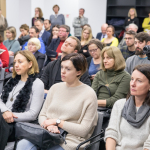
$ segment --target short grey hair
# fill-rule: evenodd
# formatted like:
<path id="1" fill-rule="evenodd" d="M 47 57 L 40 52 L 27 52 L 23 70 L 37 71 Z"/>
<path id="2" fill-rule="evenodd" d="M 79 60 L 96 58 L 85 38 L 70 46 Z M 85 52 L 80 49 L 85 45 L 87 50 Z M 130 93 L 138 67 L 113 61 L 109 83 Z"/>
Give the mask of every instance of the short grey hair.
<path id="1" fill-rule="evenodd" d="M 134 29 L 135 27 L 138 31 L 138 26 L 136 24 L 132 23 L 128 25 L 128 29 L 130 26 L 134 26 Z"/>
<path id="2" fill-rule="evenodd" d="M 36 45 L 36 49 L 39 50 L 41 48 L 41 44 L 39 39 L 37 38 L 32 38 L 28 41 L 28 45 L 30 43 L 32 43 Z M 28 48 L 27 47 L 27 49 L 28 49 Z"/>

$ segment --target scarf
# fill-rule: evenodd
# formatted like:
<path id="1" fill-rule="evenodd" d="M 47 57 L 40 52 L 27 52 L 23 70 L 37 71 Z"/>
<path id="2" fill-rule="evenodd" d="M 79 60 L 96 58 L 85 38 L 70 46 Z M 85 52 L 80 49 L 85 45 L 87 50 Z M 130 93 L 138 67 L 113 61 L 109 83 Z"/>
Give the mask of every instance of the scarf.
<path id="1" fill-rule="evenodd" d="M 122 111 L 122 117 L 131 125 L 136 128 L 140 128 L 141 126 L 150 115 L 150 105 L 149 107 L 146 103 L 142 103 L 144 104 L 139 108 L 138 112 L 136 111 L 136 107 L 134 103 L 133 96 L 130 96 L 128 100 L 126 102 Z"/>
<path id="2" fill-rule="evenodd" d="M 37 74 L 33 75 L 34 74 L 30 75 L 29 76 L 24 86 L 20 91 L 18 95 L 17 94 L 16 99 L 12 107 L 12 112 L 24 112 L 26 109 L 26 107 L 29 101 L 31 92 L 32 92 L 32 87 L 33 83 L 36 79 L 37 78 Z M 3 90 L 1 97 L 2 101 L 6 104 L 6 103 L 8 99 L 9 94 L 12 90 L 18 83 L 21 78 L 21 76 L 17 74 L 15 78 L 11 78 L 4 87 Z"/>

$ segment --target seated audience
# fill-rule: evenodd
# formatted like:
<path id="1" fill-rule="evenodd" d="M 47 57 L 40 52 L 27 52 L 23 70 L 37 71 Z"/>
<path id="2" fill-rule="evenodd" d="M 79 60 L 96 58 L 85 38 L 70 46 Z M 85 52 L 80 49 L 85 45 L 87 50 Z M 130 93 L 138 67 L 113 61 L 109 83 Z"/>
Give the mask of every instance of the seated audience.
<path id="1" fill-rule="evenodd" d="M 75 36 L 79 39 L 81 39 L 81 35 L 82 31 L 84 25 L 88 23 L 88 18 L 84 17 L 84 15 L 85 9 L 81 8 L 79 10 L 79 16 L 74 18 L 73 22 L 74 32 L 74 36 Z"/>
<path id="2" fill-rule="evenodd" d="M 48 46 L 49 46 L 52 40 L 53 39 L 57 39 L 58 38 L 59 30 L 59 25 L 54 25 L 51 30 L 51 34 L 48 40 Z"/>
<path id="3" fill-rule="evenodd" d="M 15 53 L 20 50 L 20 45 L 18 41 L 16 39 L 15 41 L 16 35 L 16 31 L 15 27 L 11 26 L 12 27 L 8 27 L 6 30 L 6 34 L 7 40 L 6 40 L 2 43 L 6 46 L 7 50 L 8 48 L 9 56 L 14 56 Z"/>
<path id="4" fill-rule="evenodd" d="M 106 146 L 106 150 L 149 150 L 150 148 L 150 138 L 149 134 L 150 128 L 149 122 L 150 122 L 150 91 L 150 65 L 143 64 L 143 65 L 136 66 L 132 74 L 130 84 L 130 94 L 127 99 L 123 99 L 119 100 L 115 103 L 113 107 L 109 124 L 108 128 L 106 129 L 105 136 Z"/>
<path id="5" fill-rule="evenodd" d="M 124 25 L 125 27 L 132 23 L 137 24 L 135 25 L 139 26 L 139 19 L 137 17 L 137 13 L 135 8 L 130 8 L 129 12 L 128 13 L 128 17 L 126 17 Z"/>
<path id="6" fill-rule="evenodd" d="M 36 9 L 35 7 L 35 15 L 32 19 L 32 26 L 34 26 L 34 24 L 35 20 L 40 19 L 44 21 L 42 9 L 41 11 L 41 8 L 37 7 Z"/>
<path id="7" fill-rule="evenodd" d="M 96 93 L 98 89 L 101 85 L 108 87 L 111 93 L 111 98 L 108 91 L 105 87 L 103 87 L 98 91 L 98 99 L 97 97 L 98 106 L 112 108 L 115 102 L 120 99 L 126 97 L 129 91 L 129 89 L 130 75 L 126 72 L 124 71 L 125 65 L 125 61 L 119 49 L 118 48 L 113 46 L 114 47 L 106 47 L 102 50 L 101 57 L 101 69 L 103 69 L 99 71 L 94 78 L 92 85 L 92 87 Z"/>
<path id="8" fill-rule="evenodd" d="M 39 37 L 39 29 L 38 29 L 34 26 L 30 28 L 29 31 L 30 38 L 38 38 L 40 40 L 41 46 L 41 47 L 38 51 L 42 53 L 43 54 L 45 54 L 46 53 L 45 46 L 43 42 L 42 38 Z M 28 42 L 27 42 L 23 45 L 22 50 L 23 50 L 27 49 Z"/>
<path id="9" fill-rule="evenodd" d="M 96 39 L 99 39 L 100 41 L 104 38 L 107 38 L 106 29 L 107 31 L 108 24 L 103 24 L 101 27 L 101 32 L 97 33 Z"/>
<path id="10" fill-rule="evenodd" d="M 88 51 L 88 43 L 92 38 L 92 31 L 90 27 L 87 27 L 82 30 L 81 39 L 81 50 L 80 48 L 79 53 L 82 53 L 85 57 L 89 57 L 90 55 Z"/>
<path id="11" fill-rule="evenodd" d="M 107 37 L 102 39 L 101 42 L 103 42 L 108 46 L 116 46 L 117 47 L 119 43 L 117 38 L 115 36 L 114 38 L 115 28 L 111 25 L 109 25 L 106 30 Z"/>
<path id="12" fill-rule="evenodd" d="M 3 44 L 3 38 L 1 34 L 0 35 L 0 49 L 5 50 L 2 54 L 0 51 L 0 53 L 1 67 L 0 68 L 3 68 L 8 67 L 9 63 L 9 54 L 7 49 Z"/>
<path id="13" fill-rule="evenodd" d="M 144 30 L 145 33 L 146 31 L 149 35 L 150 29 L 150 11 L 149 9 L 148 16 L 148 17 L 144 19 L 143 24 L 142 22 L 142 27 Z"/>
<path id="14" fill-rule="evenodd" d="M 142 64 L 150 64 L 150 62 L 147 57 L 146 54 L 143 53 L 143 49 L 145 45 L 146 46 L 149 39 L 149 35 L 148 34 L 144 32 L 139 32 L 141 33 L 137 33 L 135 37 L 135 55 L 134 55 L 130 57 L 126 60 L 126 66 L 125 71 L 126 71 L 130 74 L 132 74 L 132 72 L 135 67 L 136 66 Z"/>
<path id="15" fill-rule="evenodd" d="M 43 41 L 46 47 L 47 47 L 48 40 L 50 36 L 50 33 L 43 29 L 43 26 L 44 22 L 42 20 L 38 19 L 34 21 L 36 22 L 34 23 L 37 29 L 38 27 L 39 31 L 39 37 L 42 38 Z"/>
<path id="16" fill-rule="evenodd" d="M 132 31 L 131 30 L 135 32 L 136 33 L 137 33 L 138 27 L 136 24 L 132 23 L 130 24 L 128 24 L 130 25 L 126 27 L 128 27 L 126 32 L 128 31 Z M 124 38 L 120 41 L 120 42 L 118 46 L 119 49 L 126 48 L 127 48 L 126 42 Z M 125 38 L 125 35 L 124 36 Z"/>
<path id="17" fill-rule="evenodd" d="M 120 49 L 123 56 L 125 60 L 129 57 L 135 54 L 135 44 L 134 46 L 135 41 L 135 37 L 136 33 L 134 31 L 130 30 L 126 32 L 125 37 L 126 38 L 124 38 L 126 42 L 127 47 L 128 48 L 124 47 L 121 49 Z"/>
<path id="18" fill-rule="evenodd" d="M 72 53 L 76 53 L 80 50 L 81 46 L 81 45 L 80 41 L 75 37 L 71 36 L 66 39 L 66 40 L 63 44 L 61 48 L 62 53 L 61 57 L 56 60 L 49 63 L 44 70 L 43 74 L 42 75 L 41 80 L 43 81 L 45 88 L 45 93 L 47 93 L 49 89 L 50 89 L 53 84 L 57 83 L 62 82 L 61 77 L 61 62 L 62 58 L 68 54 Z M 81 76 L 80 81 L 84 83 L 84 84 L 91 85 L 91 84 L 87 70 L 86 73 L 85 73 Z"/>
<path id="19" fill-rule="evenodd" d="M 28 49 L 31 53 L 32 51 L 32 53 L 35 57 L 37 61 L 39 69 L 39 76 L 40 78 L 41 71 L 43 67 L 45 59 L 45 55 L 41 53 L 38 51 L 41 47 L 41 43 L 40 43 L 39 39 L 35 38 L 31 38 L 28 42 Z"/>
<path id="20" fill-rule="evenodd" d="M 12 78 L 10 79 L 4 87 L 0 100 L 0 108 L 1 112 L 0 115 L 2 115 L 0 118 L 1 126 L 0 130 L 0 134 L 5 135 L 4 137 L 3 135 L 3 140 L 0 140 L 0 145 L 2 149 L 4 149 L 8 141 L 9 142 L 15 141 L 15 122 L 30 122 L 36 120 L 39 113 L 41 109 L 43 102 L 44 90 L 44 86 L 41 80 L 37 78 L 37 73 L 39 73 L 38 65 L 36 60 L 34 56 L 31 52 L 26 50 L 27 51 L 20 51 L 15 54 L 14 61 L 14 66 Z"/>
<path id="21" fill-rule="evenodd" d="M 44 26 L 45 30 L 51 34 L 51 21 L 47 19 L 45 19 L 44 22 Z"/>
<path id="22" fill-rule="evenodd" d="M 87 58 L 88 65 L 88 69 L 89 75 L 91 80 L 93 80 L 96 74 L 100 69 L 101 56 L 101 52 L 102 50 L 105 46 L 105 44 L 101 42 L 97 39 L 93 39 L 89 41 L 88 46 L 88 50 L 91 56 Z"/>
<path id="23" fill-rule="evenodd" d="M 55 14 L 50 15 L 50 19 L 49 19 L 51 22 L 51 28 L 55 25 L 65 25 L 65 18 L 63 14 L 59 14 L 60 7 L 58 5 L 54 5 L 52 9 L 53 9 L 54 13 Z"/>
<path id="24" fill-rule="evenodd" d="M 65 140 L 67 144 L 63 143 L 59 145 L 54 146 L 51 148 L 46 149 L 49 150 L 75 150 L 78 145 L 83 142 L 91 136 L 97 123 L 98 117 L 97 110 L 96 95 L 92 89 L 88 86 L 82 83 L 79 79 L 86 71 L 87 67 L 87 63 L 85 58 L 82 54 L 70 54 L 63 57 L 61 64 L 61 77 L 64 82 L 55 84 L 51 88 L 48 92 L 48 95 L 39 116 L 39 121 L 40 125 L 47 129 L 49 131 L 53 133 L 59 133 L 58 126 L 68 132 Z M 36 146 L 29 141 L 25 139 L 19 141 L 17 146 L 17 150 L 28 150 L 32 149 L 37 150 Z M 83 149 L 83 146 L 80 147 Z M 70 69 L 68 72 L 68 68 Z"/>
<path id="25" fill-rule="evenodd" d="M 68 37 L 70 31 L 68 27 L 69 26 L 63 25 L 61 25 L 59 29 L 58 37 L 57 39 L 53 39 L 49 46 L 47 47 L 46 51 L 46 55 L 47 55 L 49 60 L 47 61 L 49 62 L 57 59 L 59 55 L 60 56 L 62 54 L 61 49 L 61 47 L 65 41 Z"/>
<path id="26" fill-rule="evenodd" d="M 22 46 L 30 39 L 29 30 L 29 26 L 27 24 L 23 24 L 22 26 L 21 24 L 20 31 L 21 33 L 18 39 L 18 40 L 20 44 L 22 50 Z"/>

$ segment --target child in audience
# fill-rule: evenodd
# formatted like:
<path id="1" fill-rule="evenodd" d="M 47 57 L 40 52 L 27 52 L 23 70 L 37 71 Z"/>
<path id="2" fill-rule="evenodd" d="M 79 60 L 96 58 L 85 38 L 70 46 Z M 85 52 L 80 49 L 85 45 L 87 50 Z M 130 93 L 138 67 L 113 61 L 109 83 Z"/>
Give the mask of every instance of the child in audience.
<path id="1" fill-rule="evenodd" d="M 20 51 L 15 54 L 14 61 L 14 66 L 12 78 L 10 79 L 4 87 L 1 95 L 0 102 L 0 120 L 1 124 L 0 133 L 1 134 L 6 136 L 3 136 L 3 140 L 0 140 L 0 145 L 1 149 L 4 149 L 8 141 L 9 142 L 15 141 L 15 122 L 30 122 L 36 120 L 39 113 L 43 104 L 44 90 L 44 85 L 41 80 L 37 78 L 37 73 L 39 73 L 38 65 L 36 60 L 34 56 L 30 51 L 24 50 L 25 51 Z"/>
<path id="2" fill-rule="evenodd" d="M 47 149 L 48 150 L 75 150 L 78 144 L 82 142 L 91 136 L 97 123 L 98 117 L 97 110 L 96 95 L 94 91 L 87 85 L 82 83 L 79 79 L 84 73 L 87 68 L 87 63 L 85 58 L 82 54 L 72 53 L 67 55 L 62 58 L 61 67 L 61 77 L 64 82 L 58 83 L 52 86 L 49 91 L 46 100 L 42 109 L 39 116 L 39 122 L 41 126 L 53 133 L 59 133 L 58 126 L 68 132 L 65 140 L 67 144 L 64 143 Z M 17 150 L 30 150 L 32 147 L 32 150 L 37 150 L 36 146 L 30 142 L 25 139 L 19 141 L 17 146 Z"/>
<path id="3" fill-rule="evenodd" d="M 130 86 L 130 94 L 127 99 L 121 99 L 116 102 L 113 107 L 109 124 L 107 130 L 106 128 L 105 136 L 106 146 L 106 150 L 149 150 L 150 148 L 150 64 L 143 64 L 135 67 L 131 77 Z"/>

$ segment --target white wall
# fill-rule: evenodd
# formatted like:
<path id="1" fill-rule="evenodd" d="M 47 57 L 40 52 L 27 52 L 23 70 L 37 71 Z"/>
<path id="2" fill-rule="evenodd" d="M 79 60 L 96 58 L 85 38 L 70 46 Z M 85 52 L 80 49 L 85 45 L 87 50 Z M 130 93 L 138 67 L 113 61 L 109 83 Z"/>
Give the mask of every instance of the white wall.
<path id="1" fill-rule="evenodd" d="M 60 0 L 13 0 L 6 0 L 6 10 L 7 18 L 9 26 L 15 26 L 17 30 L 17 37 L 18 37 L 20 33 L 19 29 L 20 25 L 25 23 L 31 26 L 31 19 L 34 15 L 34 11 L 36 7 L 40 7 L 42 9 L 44 16 L 45 19 L 49 19 L 50 15 L 54 13 L 52 9 L 52 7 L 56 4 L 60 5 L 60 9 L 59 13 L 65 14 L 63 15 L 69 14 L 69 18 L 67 21 L 67 26 L 68 24 L 71 28 L 71 34 L 74 35 L 74 29 L 72 26 L 72 22 L 74 18 L 78 16 L 79 12 L 79 8 L 83 8 L 85 9 L 85 13 L 84 16 L 89 18 L 89 24 L 90 24 L 92 28 L 93 36 L 96 37 L 97 32 L 100 32 L 100 26 L 104 23 L 106 22 L 106 6 L 107 0 Z"/>

